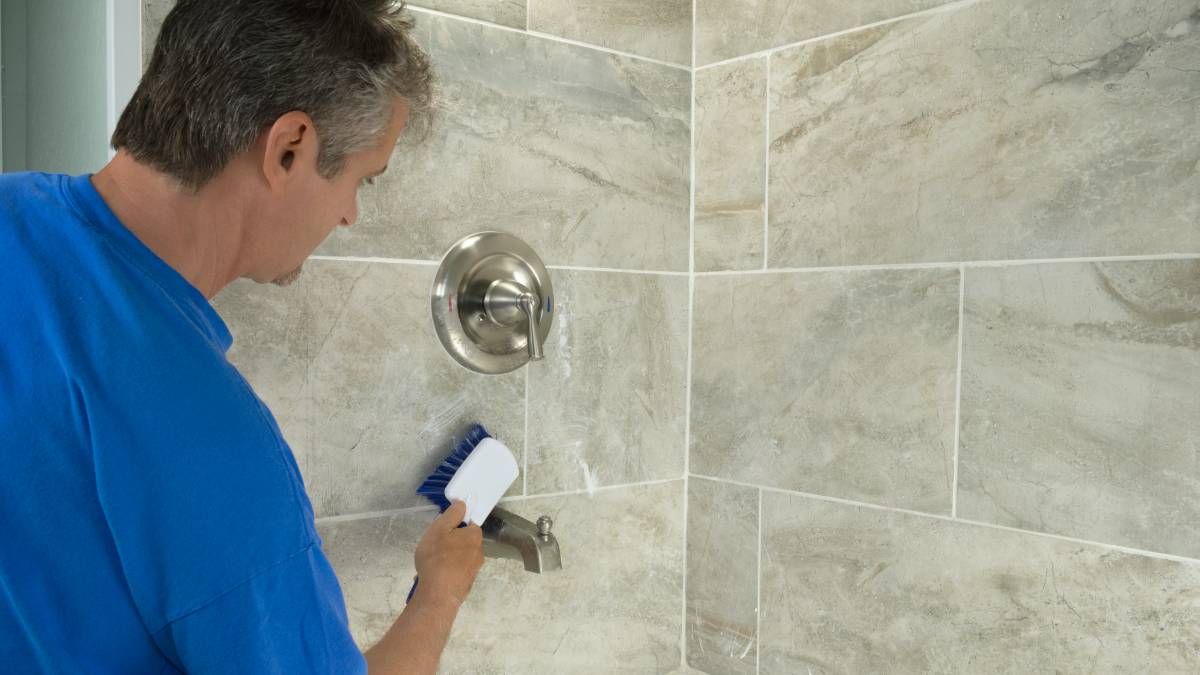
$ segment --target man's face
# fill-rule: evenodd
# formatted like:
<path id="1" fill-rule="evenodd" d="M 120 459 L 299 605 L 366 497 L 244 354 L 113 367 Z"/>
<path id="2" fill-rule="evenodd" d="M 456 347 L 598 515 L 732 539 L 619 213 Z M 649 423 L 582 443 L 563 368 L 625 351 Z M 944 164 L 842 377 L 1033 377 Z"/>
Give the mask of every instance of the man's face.
<path id="1" fill-rule="evenodd" d="M 254 277 L 261 281 L 269 280 L 284 287 L 299 278 L 303 263 L 337 226 L 351 226 L 357 219 L 357 196 L 359 188 L 371 181 L 385 170 L 397 140 L 408 119 L 408 108 L 397 98 L 387 131 L 376 146 L 347 156 L 340 174 L 331 179 L 322 178 L 314 166 L 300 168 L 301 174 L 278 204 L 279 208 L 272 208 L 268 223 L 264 223 L 266 245 L 261 253 L 267 260 L 262 261 L 263 273 Z"/>

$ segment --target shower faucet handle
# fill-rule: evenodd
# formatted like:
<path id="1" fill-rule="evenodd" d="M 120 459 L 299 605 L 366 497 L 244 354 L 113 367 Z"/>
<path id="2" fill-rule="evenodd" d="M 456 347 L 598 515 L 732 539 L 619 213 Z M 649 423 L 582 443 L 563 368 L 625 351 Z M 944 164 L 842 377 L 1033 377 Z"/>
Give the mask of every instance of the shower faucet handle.
<path id="1" fill-rule="evenodd" d="M 521 324 L 525 331 L 527 342 L 526 350 L 530 360 L 542 360 L 544 356 L 541 336 L 539 334 L 539 325 L 542 300 L 519 282 L 501 279 L 492 281 L 484 296 L 485 315 L 498 326 L 513 327 Z"/>
<path id="2" fill-rule="evenodd" d="M 520 305 L 526 317 L 528 340 L 528 352 L 530 360 L 540 360 L 544 358 L 542 342 L 538 332 L 538 315 L 541 303 L 539 298 L 531 293 L 524 293 L 520 299 Z"/>
<path id="3" fill-rule="evenodd" d="M 435 328 L 447 352 L 463 366 L 480 373 L 495 374 L 510 372 L 529 362 L 544 359 L 543 347 L 552 324 L 555 307 L 553 287 L 545 266 L 528 245 L 511 235 L 498 232 L 483 232 L 463 238 L 447 252 L 435 276 L 431 304 Z"/>

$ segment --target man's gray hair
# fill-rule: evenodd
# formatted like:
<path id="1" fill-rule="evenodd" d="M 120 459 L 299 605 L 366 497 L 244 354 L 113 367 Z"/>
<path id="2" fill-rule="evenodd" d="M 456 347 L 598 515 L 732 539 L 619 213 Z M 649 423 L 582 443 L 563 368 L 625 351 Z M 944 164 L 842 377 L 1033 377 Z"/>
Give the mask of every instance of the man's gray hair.
<path id="1" fill-rule="evenodd" d="M 251 148 L 260 135 L 285 113 L 302 110 L 312 118 L 319 143 L 318 171 L 328 179 L 340 173 L 347 155 L 373 146 L 388 127 L 395 96 L 407 101 L 411 122 L 424 122 L 430 110 L 432 79 L 428 58 L 410 36 L 413 26 L 401 3 L 390 0 L 179 0 L 163 23 L 150 63 L 115 129 L 111 145 L 179 180 L 186 188 L 199 188 L 219 173 L 233 157 Z"/>

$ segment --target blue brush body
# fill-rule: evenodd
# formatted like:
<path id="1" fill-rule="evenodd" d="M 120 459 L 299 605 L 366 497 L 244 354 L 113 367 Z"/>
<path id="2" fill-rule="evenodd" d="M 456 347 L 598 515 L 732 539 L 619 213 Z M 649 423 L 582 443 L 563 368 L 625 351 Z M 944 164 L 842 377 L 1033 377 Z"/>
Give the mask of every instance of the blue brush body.
<path id="1" fill-rule="evenodd" d="M 440 512 L 445 512 L 451 504 L 445 495 L 445 488 L 466 459 L 482 441 L 491 436 L 481 424 L 474 424 L 445 460 L 429 475 L 417 490 L 417 494 L 426 498 L 438 508 Z M 419 580 L 414 577 L 414 582 L 405 602 L 410 602 L 416 590 Z M 458 527 L 466 527 L 464 522 Z"/>

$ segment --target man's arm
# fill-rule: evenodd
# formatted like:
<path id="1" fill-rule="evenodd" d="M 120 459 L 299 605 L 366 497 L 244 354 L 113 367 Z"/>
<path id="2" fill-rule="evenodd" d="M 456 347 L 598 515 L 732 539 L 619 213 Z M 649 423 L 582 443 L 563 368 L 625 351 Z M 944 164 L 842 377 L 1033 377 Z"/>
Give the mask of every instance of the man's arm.
<path id="1" fill-rule="evenodd" d="M 416 550 L 416 568 L 420 580 L 414 597 L 382 639 L 365 652 L 369 675 L 432 675 L 436 673 L 439 660 L 460 606 L 467 596 L 483 561 L 481 528 L 474 525 L 458 528 L 466 513 L 466 505 L 456 501 L 446 512 L 438 516 L 423 536 Z"/>

